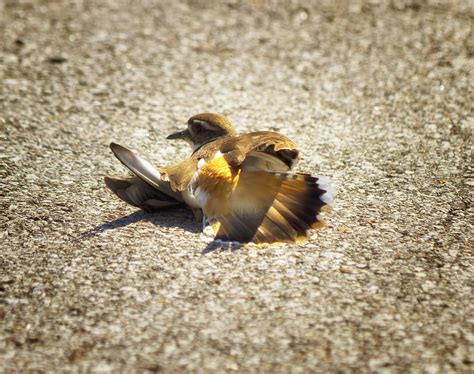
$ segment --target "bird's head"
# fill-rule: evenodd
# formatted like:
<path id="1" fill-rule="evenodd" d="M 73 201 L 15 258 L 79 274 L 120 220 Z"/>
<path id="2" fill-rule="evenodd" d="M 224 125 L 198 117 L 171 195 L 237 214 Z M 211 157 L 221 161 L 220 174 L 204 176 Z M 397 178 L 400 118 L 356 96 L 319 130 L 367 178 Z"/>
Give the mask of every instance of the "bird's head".
<path id="1" fill-rule="evenodd" d="M 234 136 L 236 133 L 229 119 L 222 115 L 210 113 L 202 113 L 191 117 L 188 121 L 188 128 L 182 131 L 175 132 L 167 137 L 167 139 L 181 139 L 187 141 L 191 146 L 195 150 L 205 143 L 223 136 Z"/>

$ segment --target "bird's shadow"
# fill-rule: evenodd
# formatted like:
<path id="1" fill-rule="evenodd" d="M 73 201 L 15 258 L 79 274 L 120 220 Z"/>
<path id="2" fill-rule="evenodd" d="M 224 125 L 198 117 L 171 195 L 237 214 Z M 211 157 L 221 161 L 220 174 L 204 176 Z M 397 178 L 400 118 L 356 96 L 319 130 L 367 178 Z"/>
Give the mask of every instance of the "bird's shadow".
<path id="1" fill-rule="evenodd" d="M 142 210 L 138 210 L 125 216 L 120 217 L 99 225 L 94 228 L 81 233 L 77 239 L 82 239 L 89 238 L 108 231 L 124 227 L 142 221 L 149 222 L 157 226 L 164 227 L 179 227 L 194 233 L 200 232 L 200 223 L 196 222 L 192 217 L 191 211 L 183 208 L 184 209 L 175 209 L 172 211 L 163 211 L 150 213 Z"/>
<path id="2" fill-rule="evenodd" d="M 193 219 L 191 211 L 183 208 L 184 209 L 175 209 L 172 211 L 163 211 L 151 213 L 139 210 L 127 215 L 104 223 L 82 233 L 73 240 L 76 241 L 87 239 L 108 231 L 118 229 L 141 221 L 150 222 L 156 226 L 165 227 L 177 227 L 182 228 L 195 234 L 202 233 L 202 224 Z M 202 254 L 205 254 L 222 251 L 235 251 L 241 248 L 243 244 L 236 242 L 225 242 L 218 240 L 213 240 L 202 250 Z"/>
<path id="3" fill-rule="evenodd" d="M 215 240 L 209 243 L 208 243 L 206 247 L 202 250 L 202 254 L 207 254 L 215 252 L 220 252 L 229 251 L 233 252 L 238 250 L 242 248 L 244 244 L 237 242 L 224 242 L 220 240 Z"/>

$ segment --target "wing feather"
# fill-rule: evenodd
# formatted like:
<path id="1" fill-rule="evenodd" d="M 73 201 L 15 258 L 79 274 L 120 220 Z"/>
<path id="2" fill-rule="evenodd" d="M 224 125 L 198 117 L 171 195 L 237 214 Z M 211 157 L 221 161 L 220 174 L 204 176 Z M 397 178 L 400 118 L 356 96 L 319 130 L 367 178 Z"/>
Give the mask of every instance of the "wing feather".
<path id="1" fill-rule="evenodd" d="M 162 179 L 168 181 L 173 191 L 177 191 L 181 192 L 185 190 L 192 179 L 198 167 L 198 158 L 189 158 L 176 164 L 165 167 L 161 167 L 158 169 L 162 175 Z"/>
<path id="2" fill-rule="evenodd" d="M 182 202 L 151 186 L 136 176 L 129 178 L 116 178 L 107 176 L 104 179 L 106 186 L 121 199 L 129 204 L 143 209 L 147 211 L 152 211 L 165 208 L 182 205 Z"/>
<path id="3" fill-rule="evenodd" d="M 220 151 L 227 162 L 233 166 L 238 166 L 242 164 L 250 153 L 261 152 L 269 155 L 278 159 L 282 162 L 287 165 L 286 170 L 291 167 L 297 162 L 299 155 L 296 144 L 288 138 L 283 135 L 273 132 L 265 131 L 255 132 L 229 138 L 221 144 Z"/>
<path id="4" fill-rule="evenodd" d="M 205 194 L 206 198 L 202 207 L 204 214 L 212 220 L 219 222 L 219 228 L 215 239 L 263 244 L 286 242 L 297 242 L 305 238 L 309 229 L 319 227 L 323 224 L 319 214 L 330 200 L 322 198 L 326 191 L 321 188 L 318 178 L 303 173 L 288 173 L 260 171 L 250 171 L 229 165 L 222 156 L 210 161 L 200 171 L 196 181 L 199 193 Z"/>

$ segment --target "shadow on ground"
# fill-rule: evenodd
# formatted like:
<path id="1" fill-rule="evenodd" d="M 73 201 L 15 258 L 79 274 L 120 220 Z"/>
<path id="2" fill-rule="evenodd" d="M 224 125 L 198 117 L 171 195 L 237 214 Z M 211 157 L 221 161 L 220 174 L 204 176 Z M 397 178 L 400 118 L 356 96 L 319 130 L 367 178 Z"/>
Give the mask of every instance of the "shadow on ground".
<path id="1" fill-rule="evenodd" d="M 108 231 L 122 228 L 141 221 L 145 221 L 161 227 L 176 227 L 181 228 L 196 234 L 201 233 L 201 224 L 192 220 L 188 219 L 183 220 L 182 218 L 189 214 L 189 210 L 185 209 L 179 209 L 172 212 L 171 215 L 169 211 L 150 213 L 139 210 L 125 216 L 106 222 L 95 227 L 80 234 L 74 241 L 79 241 L 91 238 Z M 235 242 L 224 242 L 219 240 L 217 241 L 210 241 L 202 251 L 202 254 L 206 254 L 219 251 L 235 251 L 241 248 L 242 244 Z"/>
<path id="2" fill-rule="evenodd" d="M 93 237 L 101 233 L 120 228 L 136 223 L 140 221 L 145 221 L 161 227 L 175 227 L 182 228 L 194 233 L 200 233 L 200 224 L 186 217 L 188 219 L 182 219 L 186 216 L 189 216 L 189 210 L 184 209 L 180 209 L 174 211 L 171 215 L 169 211 L 150 213 L 140 210 L 134 212 L 130 214 L 101 224 L 90 230 L 88 230 L 80 234 L 76 239 L 77 240 Z"/>

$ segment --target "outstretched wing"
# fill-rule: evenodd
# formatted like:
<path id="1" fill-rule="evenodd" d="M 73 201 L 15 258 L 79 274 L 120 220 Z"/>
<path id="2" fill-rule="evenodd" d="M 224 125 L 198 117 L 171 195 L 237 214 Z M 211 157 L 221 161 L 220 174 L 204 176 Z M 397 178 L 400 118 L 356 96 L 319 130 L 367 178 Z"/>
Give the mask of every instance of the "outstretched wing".
<path id="1" fill-rule="evenodd" d="M 128 178 L 118 178 L 106 176 L 104 179 L 105 183 L 109 189 L 113 192 L 122 200 L 129 204 L 140 208 L 146 211 L 153 211 L 182 205 L 183 203 L 153 187 L 136 176 Z"/>
<path id="2" fill-rule="evenodd" d="M 115 156 L 130 170 L 139 178 L 150 186 L 175 199 L 179 201 L 183 201 L 180 192 L 172 187 L 169 179 L 167 175 L 163 175 L 159 170 L 167 168 L 155 168 L 147 161 L 140 157 L 130 150 L 122 146 L 111 142 L 110 147 Z"/>
<path id="3" fill-rule="evenodd" d="M 182 161 L 176 164 L 165 167 L 158 168 L 162 180 L 169 182 L 170 186 L 173 191 L 180 192 L 185 191 L 198 167 L 198 159 L 194 157 L 187 159 Z"/>
<path id="4" fill-rule="evenodd" d="M 261 243 L 296 242 L 305 239 L 309 229 L 321 227 L 324 223 L 319 215 L 322 211 L 328 210 L 332 203 L 333 191 L 327 185 L 327 181 L 323 178 L 300 173 L 271 172 L 259 170 L 253 170 L 229 165 L 223 157 L 216 157 L 201 168 L 194 184 L 193 189 L 196 199 L 200 204 L 205 215 L 211 223 L 217 239 L 232 241 Z"/>
<path id="5" fill-rule="evenodd" d="M 288 138 L 278 133 L 266 131 L 255 132 L 233 137 L 225 141 L 220 148 L 220 151 L 227 162 L 232 166 L 242 166 L 243 168 L 250 167 L 255 170 L 278 171 L 285 171 L 292 168 L 299 158 L 299 154 L 296 144 Z"/>

